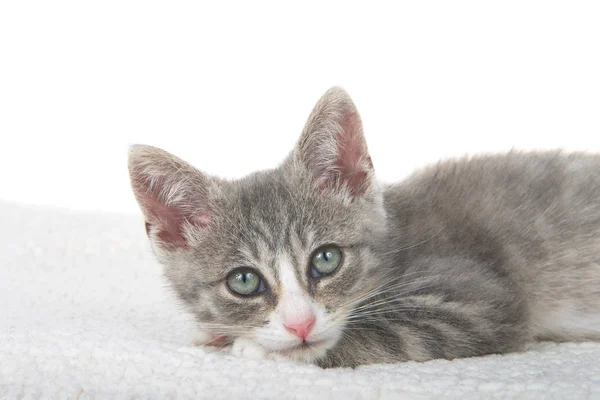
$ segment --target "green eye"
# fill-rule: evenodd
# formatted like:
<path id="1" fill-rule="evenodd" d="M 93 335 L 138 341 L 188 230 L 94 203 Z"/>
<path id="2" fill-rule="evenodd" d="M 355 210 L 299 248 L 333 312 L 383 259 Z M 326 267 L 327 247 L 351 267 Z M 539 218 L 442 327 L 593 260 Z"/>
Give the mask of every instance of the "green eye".
<path id="1" fill-rule="evenodd" d="M 253 295 L 261 292 L 265 290 L 262 280 L 258 274 L 251 269 L 239 269 L 229 274 L 227 278 L 227 285 L 230 290 L 238 294 L 245 296 Z"/>
<path id="2" fill-rule="evenodd" d="M 333 273 L 341 264 L 342 260 L 342 251 L 336 246 L 332 245 L 328 245 L 320 248 L 313 254 L 311 270 L 311 275 L 316 278 Z"/>

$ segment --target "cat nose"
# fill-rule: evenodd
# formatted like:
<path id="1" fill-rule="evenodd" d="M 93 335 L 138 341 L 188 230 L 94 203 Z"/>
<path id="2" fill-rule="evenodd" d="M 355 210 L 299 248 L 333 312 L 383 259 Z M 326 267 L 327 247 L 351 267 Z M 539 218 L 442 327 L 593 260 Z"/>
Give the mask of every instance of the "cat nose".
<path id="1" fill-rule="evenodd" d="M 299 323 L 285 323 L 284 326 L 287 331 L 295 335 L 304 341 L 305 341 L 310 331 L 314 325 L 316 317 L 312 316 Z"/>

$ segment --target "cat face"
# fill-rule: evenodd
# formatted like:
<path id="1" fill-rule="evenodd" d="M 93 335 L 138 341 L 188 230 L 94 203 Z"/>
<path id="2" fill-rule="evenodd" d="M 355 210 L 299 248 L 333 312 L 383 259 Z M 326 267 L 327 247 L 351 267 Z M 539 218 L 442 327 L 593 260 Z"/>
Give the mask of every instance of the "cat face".
<path id="1" fill-rule="evenodd" d="M 340 89 L 330 89 L 315 106 L 297 146 L 278 169 L 255 173 L 237 181 L 226 181 L 203 174 L 183 161 L 161 150 L 146 146 L 133 146 L 130 156 L 130 172 L 133 190 L 146 218 L 147 231 L 158 259 L 165 267 L 165 274 L 179 296 L 195 316 L 201 329 L 216 338 L 249 340 L 267 352 L 289 359 L 311 362 L 322 356 L 340 340 L 356 301 L 379 285 L 380 273 L 374 249 L 385 228 L 385 218 L 380 191 L 375 181 L 358 113 L 348 96 Z"/>

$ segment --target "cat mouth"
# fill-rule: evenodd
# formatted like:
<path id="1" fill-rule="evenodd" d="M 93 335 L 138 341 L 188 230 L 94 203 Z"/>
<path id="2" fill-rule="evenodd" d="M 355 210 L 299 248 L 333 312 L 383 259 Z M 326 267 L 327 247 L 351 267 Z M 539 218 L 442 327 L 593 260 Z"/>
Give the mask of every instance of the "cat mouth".
<path id="1" fill-rule="evenodd" d="M 327 345 L 327 340 L 323 339 L 319 340 L 309 341 L 304 341 L 296 345 L 283 349 L 276 351 L 278 353 L 284 356 L 292 356 L 312 353 L 316 351 L 322 351 Z"/>

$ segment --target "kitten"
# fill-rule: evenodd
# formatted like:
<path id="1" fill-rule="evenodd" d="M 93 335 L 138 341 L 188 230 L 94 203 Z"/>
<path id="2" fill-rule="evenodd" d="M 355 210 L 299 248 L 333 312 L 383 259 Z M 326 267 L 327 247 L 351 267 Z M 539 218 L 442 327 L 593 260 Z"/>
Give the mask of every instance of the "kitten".
<path id="1" fill-rule="evenodd" d="M 517 351 L 533 340 L 600 340 L 600 156 L 554 152 L 513 153 L 443 162 L 420 171 L 401 183 L 385 186 L 376 181 L 358 112 L 346 92 L 333 87 L 317 103 L 294 150 L 278 168 L 255 173 L 234 182 L 206 175 L 165 151 L 147 146 L 134 146 L 130 151 L 129 168 L 133 190 L 147 221 L 146 228 L 155 253 L 175 291 L 197 319 L 206 345 L 231 346 L 231 353 L 247 357 L 292 360 L 328 367 L 352 367 L 363 364 L 464 357 Z"/>

